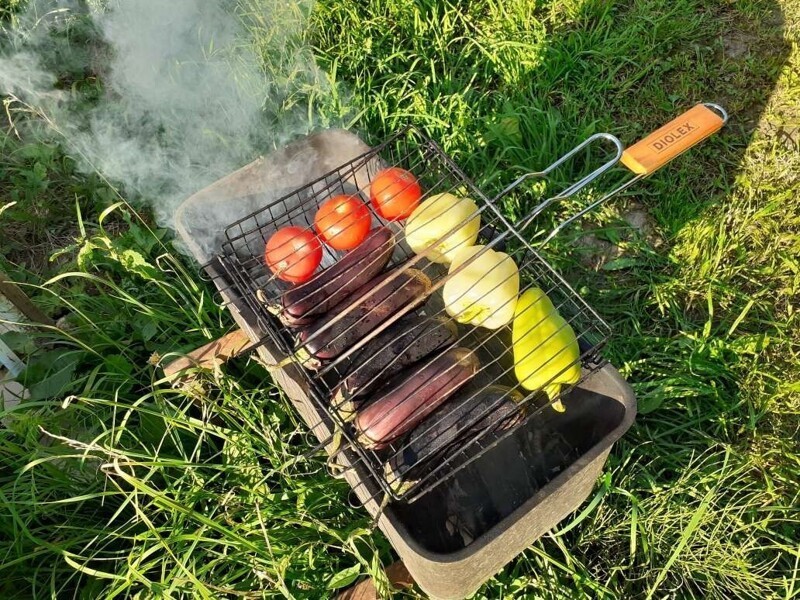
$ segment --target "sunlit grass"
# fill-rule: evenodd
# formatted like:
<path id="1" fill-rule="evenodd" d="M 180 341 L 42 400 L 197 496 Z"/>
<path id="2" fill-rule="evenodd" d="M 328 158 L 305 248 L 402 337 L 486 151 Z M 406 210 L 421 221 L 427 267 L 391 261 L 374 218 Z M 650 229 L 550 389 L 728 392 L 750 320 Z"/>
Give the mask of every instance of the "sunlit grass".
<path id="1" fill-rule="evenodd" d="M 337 98 L 310 104 L 325 112 L 320 122 L 349 122 L 373 143 L 410 121 L 427 129 L 480 185 L 493 192 L 527 169 L 540 168 L 593 132 L 608 129 L 630 143 L 699 100 L 720 101 L 734 116 L 724 131 L 554 241 L 545 252 L 616 331 L 606 355 L 634 385 L 640 403 L 637 423 L 615 448 L 589 502 L 485 585 L 479 598 L 791 598 L 800 593 L 798 541 L 800 492 L 800 325 L 797 308 L 800 289 L 800 162 L 796 134 L 798 1 L 729 3 L 704 0 L 605 2 L 324 2 L 314 6 L 308 38 Z M 0 175 L 0 207 L 8 196 L 18 203 L 0 215 L 0 262 L 54 318 L 68 313 L 61 330 L 44 331 L 28 377 L 37 395 L 7 416 L 10 427 L 0 430 L 0 597 L 329 597 L 331 582 L 344 584 L 393 560 L 385 538 L 369 531 L 367 514 L 349 507 L 347 486 L 328 477 L 321 457 L 295 461 L 307 448 L 304 426 L 261 368 L 242 359 L 181 389 L 162 379 L 159 364 L 230 329 L 232 322 L 190 264 L 169 248 L 169 235 L 137 217 L 101 179 L 80 175 L 56 146 L 3 137 L 7 165 Z M 618 250 L 623 261 L 605 261 L 581 241 L 587 230 Z M 512 219 L 530 210 L 536 194 L 523 188 L 502 205 Z M 556 209 L 528 232 L 534 237 L 586 200 L 580 198 Z M 632 206 L 647 212 L 652 236 L 634 231 L 623 218 Z M 728 41 L 737 36 L 748 52 L 733 56 Z M 301 88 L 287 102 L 309 101 Z M 264 47 L 280 32 L 266 27 Z M 251 16 L 257 1 L 240 8 Z M 23 246 L 30 239 L 48 251 Z"/>

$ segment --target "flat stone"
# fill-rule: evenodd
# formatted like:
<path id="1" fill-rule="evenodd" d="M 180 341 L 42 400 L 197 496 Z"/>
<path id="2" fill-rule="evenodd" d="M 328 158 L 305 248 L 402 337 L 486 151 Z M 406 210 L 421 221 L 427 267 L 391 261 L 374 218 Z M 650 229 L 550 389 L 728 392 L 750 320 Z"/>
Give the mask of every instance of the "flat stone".
<path id="1" fill-rule="evenodd" d="M 18 382 L 7 378 L 9 374 L 4 370 L 0 370 L 0 399 L 3 411 L 8 411 L 13 409 L 19 405 L 21 401 L 29 397 L 29 391 Z M 4 416 L 0 421 L 3 425 L 7 425 L 10 417 Z"/>

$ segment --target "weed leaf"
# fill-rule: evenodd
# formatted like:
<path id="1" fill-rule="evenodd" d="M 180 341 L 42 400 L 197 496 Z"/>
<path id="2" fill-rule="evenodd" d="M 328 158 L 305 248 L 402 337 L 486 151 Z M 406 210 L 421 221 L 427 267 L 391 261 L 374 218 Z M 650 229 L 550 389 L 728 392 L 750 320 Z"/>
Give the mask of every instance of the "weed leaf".
<path id="1" fill-rule="evenodd" d="M 361 572 L 361 566 L 358 564 L 340 571 L 334 575 L 328 583 L 327 588 L 332 590 L 346 587 L 352 584 L 359 576 Z"/>

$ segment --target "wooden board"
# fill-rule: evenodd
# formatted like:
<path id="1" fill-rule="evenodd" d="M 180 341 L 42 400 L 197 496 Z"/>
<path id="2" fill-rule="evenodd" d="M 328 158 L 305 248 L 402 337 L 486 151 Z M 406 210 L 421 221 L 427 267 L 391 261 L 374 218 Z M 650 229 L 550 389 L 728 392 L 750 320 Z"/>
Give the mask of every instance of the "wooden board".
<path id="1" fill-rule="evenodd" d="M 42 312 L 15 283 L 11 282 L 4 273 L 0 270 L 0 295 L 4 296 L 22 315 L 32 322 L 48 326 L 55 326 L 55 322 Z"/>
<path id="2" fill-rule="evenodd" d="M 253 346 L 247 334 L 242 329 L 237 329 L 221 337 L 200 347 L 184 356 L 169 363 L 163 367 L 164 374 L 168 377 L 172 377 L 191 367 L 211 369 L 224 364 L 227 360 L 245 352 Z"/>
<path id="3" fill-rule="evenodd" d="M 337 600 L 379 600 L 381 597 L 372 579 L 365 579 L 338 595 Z M 402 561 L 398 561 L 386 568 L 385 573 L 390 583 L 394 589 L 408 589 L 414 585 L 414 581 L 409 572 Z"/>

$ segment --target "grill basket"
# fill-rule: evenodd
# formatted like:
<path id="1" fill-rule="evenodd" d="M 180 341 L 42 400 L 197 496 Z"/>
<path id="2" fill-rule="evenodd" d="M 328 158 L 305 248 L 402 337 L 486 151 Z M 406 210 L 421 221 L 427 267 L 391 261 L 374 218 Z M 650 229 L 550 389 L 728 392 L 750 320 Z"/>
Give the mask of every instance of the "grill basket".
<path id="1" fill-rule="evenodd" d="M 336 169 L 228 226 L 218 263 L 271 342 L 300 366 L 314 404 L 333 423 L 334 439 L 321 443 L 337 447 L 328 463 L 336 476 L 358 462 L 386 500 L 413 502 L 487 452 L 528 420 L 559 408 L 561 399 L 603 365 L 599 352 L 610 336 L 610 327 L 538 253 L 521 234 L 543 210 L 556 201 L 568 198 L 617 165 L 624 152 L 618 139 L 605 133 L 593 136 L 541 172 L 525 174 L 492 199 L 479 190 L 438 145 L 415 128 L 406 128 L 385 142 Z M 549 395 L 541 391 L 561 373 L 555 373 L 535 391 L 522 390 L 515 375 L 510 324 L 495 330 L 459 324 L 454 345 L 472 350 L 480 365 L 474 377 L 417 426 L 434 433 L 411 446 L 409 433 L 378 449 L 364 442 L 345 409 L 331 400 L 337 385 L 366 358 L 360 350 L 409 313 L 428 320 L 446 315 L 442 294 L 443 285 L 460 271 L 428 260 L 426 251 L 416 255 L 405 242 L 401 224 L 384 220 L 370 204 L 370 183 L 381 170 L 394 165 L 414 173 L 423 188 L 423 202 L 436 194 L 448 193 L 475 200 L 481 224 L 477 243 L 507 253 L 519 268 L 520 292 L 536 287 L 543 291 L 578 339 L 581 378 Z M 294 332 L 280 321 L 275 310 L 289 285 L 276 278 L 264 263 L 265 244 L 277 230 L 289 224 L 313 230 L 315 213 L 324 202 L 337 195 L 356 195 L 369 207 L 373 228 L 383 226 L 393 231 L 397 242 L 387 268 L 396 273 L 413 268 L 422 272 L 430 281 L 429 293 L 421 305 L 408 305 L 385 318 L 357 343 L 316 369 L 310 369 Z M 608 158 L 587 174 L 542 202 L 520 221 L 512 224 L 500 210 L 500 201 L 526 179 L 546 176 L 594 145 L 612 148 Z M 640 171 L 560 225 L 545 241 L 567 224 L 650 173 Z M 330 267 L 345 255 L 323 244 L 322 268 Z M 499 384 L 505 392 L 491 396 L 491 402 L 476 405 L 474 401 Z M 336 312 L 347 313 L 356 303 L 351 296 L 336 307 Z M 336 462 L 339 451 L 348 450 L 344 467 Z M 366 402 L 381 395 L 378 384 Z M 502 410 L 502 420 L 490 418 Z M 377 294 L 380 286 L 365 295 Z M 422 455 L 426 460 L 411 460 Z"/>
<path id="2" fill-rule="evenodd" d="M 474 199 L 478 206 L 482 226 L 478 242 L 497 249 L 502 248 L 518 263 L 521 279 L 520 291 L 536 286 L 543 290 L 578 336 L 581 351 L 582 379 L 599 367 L 598 351 L 608 338 L 611 329 L 547 263 L 504 218 L 493 201 L 481 192 L 433 141 L 411 127 L 362 156 L 227 227 L 222 262 L 263 329 L 285 354 L 295 356 L 298 347 L 293 334 L 267 307 L 279 304 L 281 295 L 290 286 L 272 276 L 263 259 L 265 243 L 277 229 L 290 224 L 312 228 L 314 215 L 323 202 L 339 194 L 359 194 L 370 207 L 373 224 L 391 227 L 402 240 L 400 227 L 381 218 L 369 203 L 369 182 L 386 166 L 399 166 L 416 174 L 425 192 L 423 199 L 445 192 Z M 331 418 L 344 440 L 364 464 L 373 478 L 392 499 L 416 498 L 481 454 L 514 428 L 506 426 L 500 435 L 493 427 L 481 429 L 478 424 L 509 397 L 499 396 L 491 404 L 468 414 L 469 421 L 443 425 L 427 422 L 426 426 L 445 436 L 449 427 L 474 432 L 437 452 L 436 459 L 416 468 L 414 483 L 402 482 L 390 466 L 400 462 L 409 445 L 404 437 L 379 451 L 369 449 L 358 443 L 352 426 L 330 400 L 336 385 L 347 375 L 350 355 L 402 316 L 399 312 L 379 326 L 366 339 L 316 372 L 303 368 L 315 401 Z M 481 368 L 469 384 L 432 417 L 446 422 L 449 410 L 455 413 L 491 385 L 502 384 L 510 389 L 518 386 L 513 371 L 510 326 L 495 330 L 458 325 L 457 344 L 475 350 Z M 414 253 L 402 242 L 398 243 L 388 266 L 412 265 L 430 277 L 432 293 L 419 312 L 430 318 L 445 315 L 441 294 L 442 287 L 448 276 L 445 266 L 422 259 L 414 260 Z M 505 419 L 516 424 L 550 407 L 554 400 L 544 400 L 537 392 L 528 392 Z M 325 246 L 323 266 L 330 266 L 343 255 Z"/>

